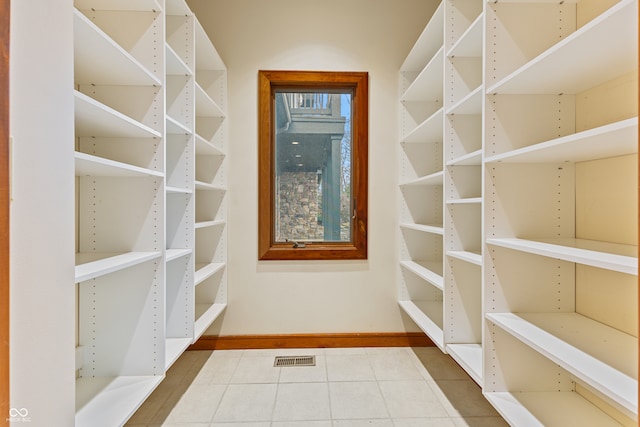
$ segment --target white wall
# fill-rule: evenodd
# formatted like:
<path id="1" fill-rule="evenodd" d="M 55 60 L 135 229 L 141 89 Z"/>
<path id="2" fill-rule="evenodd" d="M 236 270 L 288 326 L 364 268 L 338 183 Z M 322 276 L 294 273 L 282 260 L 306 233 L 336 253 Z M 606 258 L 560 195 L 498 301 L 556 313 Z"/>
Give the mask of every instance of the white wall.
<path id="1" fill-rule="evenodd" d="M 189 4 L 216 46 L 228 68 L 229 103 L 228 238 L 228 308 L 226 314 L 206 333 L 219 335 L 415 331 L 415 326 L 401 314 L 397 304 L 396 284 L 398 273 L 397 239 L 398 233 L 397 207 L 398 147 L 398 69 L 435 8 L 435 1 L 415 0 L 325 0 L 321 1 L 279 0 L 190 0 Z M 370 80 L 369 181 L 369 257 L 368 261 L 336 262 L 257 262 L 257 73 L 258 69 L 278 69 L 368 71 Z"/>
<path id="2" fill-rule="evenodd" d="M 10 404 L 12 408 L 28 409 L 27 422 L 16 422 L 11 425 L 28 425 L 32 427 L 73 426 L 75 413 L 74 262 L 74 238 L 73 91 L 73 27 L 72 0 L 11 1 L 10 92 L 10 131 L 13 137 L 13 164 L 11 218 L 11 289 Z M 1 420 L 10 414 L 0 414 Z"/>

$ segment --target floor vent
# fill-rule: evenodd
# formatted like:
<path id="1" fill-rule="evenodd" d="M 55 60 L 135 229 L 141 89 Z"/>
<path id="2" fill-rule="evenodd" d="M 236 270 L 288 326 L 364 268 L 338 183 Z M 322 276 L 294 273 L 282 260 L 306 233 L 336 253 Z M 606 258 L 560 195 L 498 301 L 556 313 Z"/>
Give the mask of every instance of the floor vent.
<path id="1" fill-rule="evenodd" d="M 315 366 L 315 356 L 277 356 L 274 363 L 274 367 L 304 366 Z"/>

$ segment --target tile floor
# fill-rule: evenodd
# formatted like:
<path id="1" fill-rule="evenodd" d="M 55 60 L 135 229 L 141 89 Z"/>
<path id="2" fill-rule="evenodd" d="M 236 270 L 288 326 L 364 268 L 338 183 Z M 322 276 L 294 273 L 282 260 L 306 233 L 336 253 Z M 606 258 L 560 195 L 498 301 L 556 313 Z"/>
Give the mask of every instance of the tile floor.
<path id="1" fill-rule="evenodd" d="M 422 426 L 445 427 L 499 427 L 507 425 L 483 397 L 479 388 L 452 359 L 434 347 L 414 348 L 375 348 L 196 351 L 186 352 L 170 369 L 165 380 L 127 423 L 126 427 L 295 427 L 299 426 L 320 427 L 407 427 Z M 316 367 L 273 367 L 275 355 L 316 355 Z"/>

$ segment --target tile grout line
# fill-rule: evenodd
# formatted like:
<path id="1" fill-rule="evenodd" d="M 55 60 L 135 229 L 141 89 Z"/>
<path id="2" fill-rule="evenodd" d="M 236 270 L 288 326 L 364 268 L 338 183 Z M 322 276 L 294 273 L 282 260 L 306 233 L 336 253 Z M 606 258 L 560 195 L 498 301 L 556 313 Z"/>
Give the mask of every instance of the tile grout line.
<path id="1" fill-rule="evenodd" d="M 280 383 L 282 372 L 282 367 L 277 367 L 273 366 L 272 369 L 277 369 L 277 377 L 275 380 L 276 391 L 275 389 L 274 399 L 272 403 L 271 411 L 270 420 L 268 420 L 270 426 L 272 426 L 275 420 L 274 420 L 276 412 L 275 412 L 277 404 L 279 392 Z M 269 355 L 275 360 L 276 355 Z"/>
<path id="2" fill-rule="evenodd" d="M 392 420 L 387 400 L 384 394 L 380 385 L 380 380 L 373 365 L 370 359 L 373 354 L 367 353 L 366 355 L 366 359 L 369 364 L 371 370 L 372 370 L 375 380 L 377 388 L 384 403 L 385 408 L 387 415 L 387 419 L 393 424 L 393 418 Z"/>
<path id="3" fill-rule="evenodd" d="M 238 359 L 238 361 L 235 365 L 233 371 L 229 376 L 228 380 L 224 383 L 224 390 L 216 406 L 216 408 L 210 421 L 210 425 L 213 425 L 215 422 L 215 418 L 226 394 L 229 389 L 230 384 L 233 377 L 238 368 L 240 361 L 244 355 L 244 350 L 241 355 Z M 215 351 L 215 350 L 211 352 L 210 358 L 212 357 Z M 211 380 L 211 384 L 214 384 L 214 380 Z"/>
<path id="4" fill-rule="evenodd" d="M 331 396 L 331 391 L 330 387 L 331 387 L 329 379 L 328 358 L 327 352 L 325 350 L 323 359 L 324 361 L 324 366 L 326 385 L 326 391 L 328 400 L 329 410 L 329 420 L 332 426 L 334 424 L 332 403 Z"/>

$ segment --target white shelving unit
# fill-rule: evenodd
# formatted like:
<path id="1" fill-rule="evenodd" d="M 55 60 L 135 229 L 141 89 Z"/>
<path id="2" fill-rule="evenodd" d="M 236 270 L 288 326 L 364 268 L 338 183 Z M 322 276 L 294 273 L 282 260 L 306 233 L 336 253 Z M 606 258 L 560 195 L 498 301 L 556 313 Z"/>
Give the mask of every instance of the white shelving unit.
<path id="1" fill-rule="evenodd" d="M 163 318 L 164 290 L 163 234 L 164 214 L 164 106 L 162 57 L 153 62 L 133 45 L 150 50 L 163 45 L 156 33 L 162 34 L 163 22 L 157 3 L 143 2 L 124 10 L 105 9 L 96 4 L 78 3 L 74 12 L 75 61 L 76 231 L 77 340 L 82 362 L 78 367 L 76 386 L 76 425 L 118 425 L 124 422 L 161 381 L 164 371 L 164 352 L 158 351 L 164 340 L 164 326 L 157 321 Z M 126 30 L 134 29 L 140 38 L 134 41 Z M 123 21 L 122 28 L 116 28 L 115 21 Z"/>
<path id="2" fill-rule="evenodd" d="M 482 221 L 482 140 L 483 44 L 484 16 L 482 2 L 465 0 L 447 0 L 445 4 L 445 110 L 444 133 L 445 207 L 444 274 L 445 282 L 444 333 L 446 350 L 478 384 L 483 385 L 482 366 L 482 313 L 481 309 Z"/>
<path id="3" fill-rule="evenodd" d="M 481 238 L 482 220 L 482 113 L 483 3 L 476 1 L 447 1 L 441 3 L 401 68 L 402 165 L 401 188 L 403 202 L 401 220 L 403 250 L 401 256 L 402 274 L 400 294 L 401 305 L 405 310 L 420 326 L 441 349 L 450 353 L 465 366 L 476 381 L 482 383 L 482 347 L 481 280 L 482 250 Z"/>
<path id="4" fill-rule="evenodd" d="M 451 355 L 483 389 L 485 396 L 512 426 L 618 425 L 638 425 L 637 170 L 638 134 L 637 105 L 637 0 L 580 0 L 565 2 L 541 0 L 443 0 L 400 69 L 401 103 L 401 237 L 399 305 L 440 348 Z"/>
<path id="5" fill-rule="evenodd" d="M 487 56 L 485 142 L 485 234 L 484 310 L 485 314 L 485 376 L 492 379 L 484 394 L 511 423 L 523 416 L 545 420 L 543 425 L 563 425 L 564 410 L 541 414 L 541 407 L 569 399 L 592 416 L 580 425 L 636 425 L 638 419 L 637 324 L 637 196 L 631 183 L 637 181 L 637 15 L 637 0 L 551 4 L 542 2 L 487 4 L 487 39 L 495 40 L 496 47 Z M 504 360 L 507 355 L 527 363 L 528 373 L 516 372 L 512 363 Z M 546 37 L 533 37 L 532 26 L 548 29 Z M 516 62 L 512 49 L 526 51 Z"/>
<path id="6" fill-rule="evenodd" d="M 402 195 L 401 222 L 400 226 L 402 239 L 400 288 L 399 292 L 400 305 L 407 314 L 440 348 L 444 350 L 443 318 L 443 296 L 444 290 L 443 267 L 443 244 L 444 232 L 443 199 L 444 172 L 443 165 L 444 73 L 445 51 L 443 43 L 444 8 L 441 4 L 402 66 L 400 83 L 401 95 L 401 115 L 403 130 L 401 138 L 402 156 L 400 187 Z"/>
<path id="7" fill-rule="evenodd" d="M 167 200 L 166 243 L 167 256 L 165 257 L 167 276 L 166 326 L 167 330 L 165 348 L 167 356 L 165 365 L 167 369 L 193 341 L 195 308 L 193 285 L 195 274 L 194 249 L 195 204 L 194 197 L 195 105 L 194 68 L 194 22 L 195 18 L 183 1 L 172 1 L 166 0 L 165 11 L 166 92 L 167 105 L 166 112 L 166 151 L 167 184 L 165 188 Z"/>
<path id="8" fill-rule="evenodd" d="M 183 0 L 146 0 L 124 1 L 76 0 L 74 9 L 75 93 L 76 254 L 77 336 L 76 426 L 122 426 L 162 380 L 167 369 L 222 313 L 226 305 L 226 209 L 224 200 L 226 133 L 223 121 L 226 104 L 226 68 L 192 12 Z"/>
<path id="9" fill-rule="evenodd" d="M 224 310 L 226 306 L 226 184 L 226 135 L 225 114 L 227 102 L 226 83 L 226 67 L 198 21 L 196 19 L 194 28 L 195 48 L 195 136 L 195 173 L 194 177 L 195 207 L 195 243 L 194 252 L 196 269 L 194 285 L 195 289 L 194 338 L 198 339 Z"/>

